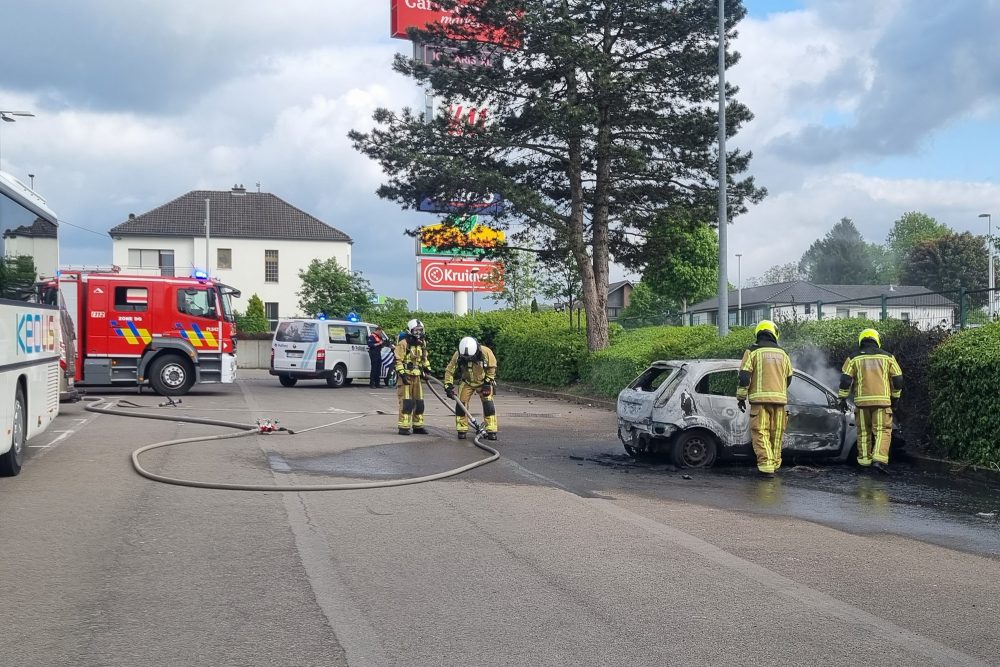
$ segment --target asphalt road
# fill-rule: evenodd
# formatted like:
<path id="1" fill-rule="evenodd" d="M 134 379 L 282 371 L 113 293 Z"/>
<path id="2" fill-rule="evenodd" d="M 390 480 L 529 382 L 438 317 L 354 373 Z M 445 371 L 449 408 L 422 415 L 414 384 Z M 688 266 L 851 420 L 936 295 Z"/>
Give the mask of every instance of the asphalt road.
<path id="1" fill-rule="evenodd" d="M 381 490 L 338 492 L 252 492 L 197 489 L 151 482 L 132 471 L 130 452 L 147 443 L 226 431 L 217 427 L 91 414 L 80 404 L 67 407 L 52 429 L 35 440 L 21 476 L 0 480 L 0 665 L 420 665 L 927 665 L 1000 664 L 996 619 L 1000 606 L 1000 494 L 994 481 L 901 462 L 888 480 L 843 467 L 803 462 L 773 480 L 757 480 L 748 469 L 733 467 L 686 475 L 658 461 L 631 461 L 614 438 L 614 416 L 605 410 L 501 393 L 501 461 L 443 481 Z M 452 418 L 430 397 L 431 436 L 399 437 L 393 415 L 374 415 L 297 435 L 277 434 L 181 445 L 144 454 L 144 467 L 161 474 L 221 483 L 304 484 L 405 478 L 463 465 L 482 457 L 481 451 L 454 439 Z M 158 408 L 159 397 L 126 391 L 108 395 L 141 403 L 156 412 L 250 422 L 266 416 L 296 430 L 342 421 L 354 412 L 395 411 L 395 392 L 357 387 L 334 390 L 316 382 L 285 389 L 261 372 L 244 372 L 238 386 L 199 391 L 175 408 Z"/>

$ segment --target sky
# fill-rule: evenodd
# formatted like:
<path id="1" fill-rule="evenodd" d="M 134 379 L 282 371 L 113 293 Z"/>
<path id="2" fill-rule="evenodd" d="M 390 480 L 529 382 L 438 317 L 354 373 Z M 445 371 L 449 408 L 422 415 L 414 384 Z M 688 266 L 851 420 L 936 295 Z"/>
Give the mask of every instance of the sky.
<path id="1" fill-rule="evenodd" d="M 277 195 L 354 238 L 353 263 L 381 294 L 414 301 L 413 241 L 402 232 L 433 221 L 430 215 L 403 210 L 373 194 L 384 177 L 376 165 L 350 148 L 347 131 L 370 128 L 374 108 L 419 107 L 421 98 L 412 82 L 390 70 L 394 53 L 409 52 L 409 42 L 389 38 L 389 0 L 212 0 L 0 0 L 0 110 L 31 110 L 37 117 L 0 124 L 0 168 L 33 185 L 62 219 L 62 262 L 76 264 L 111 263 L 110 227 L 195 189 L 227 190 L 237 183 Z M 907 211 L 922 211 L 960 231 L 987 232 L 979 213 L 1000 214 L 1000 43 L 993 34 L 1000 23 L 1000 0 L 743 0 L 749 12 L 733 45 L 743 58 L 727 75 L 755 116 L 732 143 L 753 153 L 752 173 L 770 195 L 729 227 L 730 282 L 760 274 L 773 265 L 794 261 L 843 216 L 852 218 L 868 241 L 883 242 L 894 220 Z M 426 309 L 450 310 L 451 295 L 424 292 L 419 304 Z M 612 279 L 636 278 L 616 268 Z"/>

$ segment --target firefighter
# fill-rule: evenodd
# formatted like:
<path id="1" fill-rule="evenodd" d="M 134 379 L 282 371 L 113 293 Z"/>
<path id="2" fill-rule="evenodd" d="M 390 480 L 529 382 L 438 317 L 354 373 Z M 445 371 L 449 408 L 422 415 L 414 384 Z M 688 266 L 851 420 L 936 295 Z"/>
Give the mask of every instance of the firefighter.
<path id="1" fill-rule="evenodd" d="M 481 345 L 472 337 L 463 337 L 459 343 L 458 349 L 453 355 L 445 370 L 444 382 L 446 395 L 451 399 L 456 399 L 455 372 L 459 372 L 458 400 L 467 412 L 456 409 L 456 426 L 458 439 L 466 439 L 469 428 L 469 417 L 467 411 L 473 394 L 478 392 L 481 398 L 487 439 L 496 441 L 498 436 L 498 425 L 494 400 L 494 392 L 496 383 L 497 363 L 495 355 L 488 347 Z"/>
<path id="2" fill-rule="evenodd" d="M 751 437 L 760 473 L 766 477 L 774 477 L 774 473 L 780 468 L 782 443 L 787 417 L 787 389 L 794 373 L 787 353 L 778 344 L 778 333 L 774 323 L 769 320 L 762 320 L 755 329 L 756 342 L 744 354 L 740 368 L 737 395 L 737 404 L 741 412 L 745 412 L 747 400 L 751 403 L 750 416 Z"/>
<path id="3" fill-rule="evenodd" d="M 423 323 L 418 319 L 412 319 L 407 324 L 406 335 L 400 339 L 395 348 L 395 369 L 398 377 L 397 394 L 399 401 L 398 431 L 400 435 L 410 435 L 411 431 L 415 434 L 427 434 L 424 424 L 424 405 L 423 380 L 430 370 L 429 358 L 425 340 Z"/>
<path id="4" fill-rule="evenodd" d="M 865 329 L 859 336 L 859 349 L 858 354 L 846 360 L 843 367 L 839 393 L 839 406 L 845 413 L 849 408 L 847 399 L 853 387 L 858 437 L 858 463 L 864 467 L 871 467 L 888 474 L 889 452 L 891 441 L 894 408 L 901 394 L 903 381 L 901 368 L 894 356 L 881 349 L 880 333 L 873 329 Z"/>

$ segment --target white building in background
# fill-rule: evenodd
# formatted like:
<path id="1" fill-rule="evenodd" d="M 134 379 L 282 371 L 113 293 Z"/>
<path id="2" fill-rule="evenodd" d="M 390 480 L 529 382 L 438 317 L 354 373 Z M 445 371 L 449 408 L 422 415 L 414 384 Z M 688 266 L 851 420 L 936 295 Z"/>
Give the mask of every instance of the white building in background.
<path id="1" fill-rule="evenodd" d="M 3 249 L 5 257 L 32 257 L 36 266 L 36 277 L 43 277 L 39 271 L 39 267 L 55 267 L 59 266 L 58 257 L 58 240 L 57 227 L 50 222 L 38 217 L 30 224 L 6 230 L 3 235 Z"/>
<path id="2" fill-rule="evenodd" d="M 938 294 L 920 286 L 880 285 L 817 285 L 802 280 L 783 283 L 754 287 L 731 291 L 729 297 L 729 318 L 731 326 L 754 326 L 761 320 L 769 318 L 777 322 L 800 321 L 816 321 L 822 313 L 822 319 L 864 318 L 874 320 L 882 319 L 884 295 L 886 318 L 912 322 L 922 330 L 941 328 L 950 329 L 956 324 L 958 313 L 958 296 Z M 717 325 L 718 316 L 718 297 L 690 306 L 688 320 L 692 325 L 705 324 Z"/>
<path id="3" fill-rule="evenodd" d="M 229 191 L 193 191 L 141 215 L 130 214 L 128 220 L 112 228 L 109 233 L 113 240 L 113 263 L 125 273 L 188 276 L 199 269 L 243 292 L 233 307 L 245 312 L 249 297 L 256 293 L 265 304 L 265 312 L 274 327 L 279 318 L 315 314 L 298 312 L 299 271 L 305 269 L 313 259 L 325 260 L 331 257 L 348 270 L 352 269 L 352 238 L 270 193 L 248 192 L 240 185 Z M 206 208 L 209 222 L 206 240 Z"/>

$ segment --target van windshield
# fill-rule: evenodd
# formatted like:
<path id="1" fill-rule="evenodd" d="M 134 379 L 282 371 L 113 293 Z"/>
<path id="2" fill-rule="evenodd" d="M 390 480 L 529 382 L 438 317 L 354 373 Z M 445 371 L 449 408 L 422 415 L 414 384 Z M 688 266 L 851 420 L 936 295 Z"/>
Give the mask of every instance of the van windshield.
<path id="1" fill-rule="evenodd" d="M 276 331 L 275 340 L 279 342 L 316 342 L 319 340 L 318 333 L 318 323 L 310 321 L 286 321 L 280 323 Z"/>

